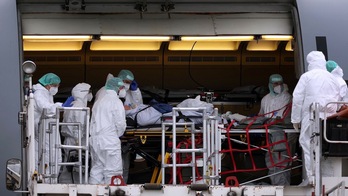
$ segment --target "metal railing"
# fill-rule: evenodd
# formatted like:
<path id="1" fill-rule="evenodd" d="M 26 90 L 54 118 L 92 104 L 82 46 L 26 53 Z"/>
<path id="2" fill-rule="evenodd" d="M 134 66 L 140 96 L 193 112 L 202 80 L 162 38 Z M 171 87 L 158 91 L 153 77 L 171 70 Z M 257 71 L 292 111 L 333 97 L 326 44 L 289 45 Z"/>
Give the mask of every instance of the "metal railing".
<path id="1" fill-rule="evenodd" d="M 217 185 L 219 182 L 221 167 L 221 154 L 219 153 L 221 149 L 221 133 L 219 133 L 217 115 L 218 117 L 218 113 L 217 109 L 214 110 L 214 114 L 210 116 L 206 113 L 206 108 L 178 108 L 174 107 L 172 114 L 172 122 L 162 122 L 162 184 L 165 184 L 165 168 L 172 168 L 172 176 L 173 174 L 172 184 L 176 185 L 177 181 L 176 176 L 178 167 L 191 167 L 192 175 L 192 184 L 196 184 L 196 175 L 197 177 L 196 169 L 198 160 L 196 158 L 197 153 L 203 154 L 203 180 L 205 180 L 205 183 L 211 185 Z M 194 122 L 177 122 L 177 115 L 179 111 L 194 111 L 202 113 L 202 127 L 197 131 Z M 187 131 L 191 132 L 191 145 L 189 149 L 185 149 L 177 148 L 177 133 L 180 127 L 185 126 Z M 166 157 L 166 143 L 165 137 L 168 127 L 172 127 L 172 163 L 167 163 L 165 159 Z M 191 161 L 188 163 L 176 163 L 177 155 L 181 153 L 191 153 Z M 197 134 L 201 134 L 203 138 L 203 147 L 197 147 L 195 143 L 197 136 Z"/>
<path id="2" fill-rule="evenodd" d="M 44 182 L 51 183 L 57 183 L 60 170 L 60 166 L 69 166 L 78 167 L 79 177 L 79 184 L 88 183 L 88 174 L 89 144 L 89 129 L 90 109 L 87 107 L 57 107 L 55 115 L 48 115 L 46 110 L 43 111 L 42 117 L 40 121 L 39 138 L 38 144 L 39 168 L 39 173 L 46 179 L 50 179 Z M 62 145 L 60 138 L 60 131 L 62 126 L 73 127 L 77 127 L 77 137 L 78 135 L 77 145 Z M 67 111 L 72 112 L 82 112 L 78 115 L 83 115 L 84 117 L 83 122 L 63 122 L 61 116 L 62 113 Z M 66 162 L 62 159 L 61 154 L 62 149 L 77 150 L 78 161 L 72 162 Z M 85 140 L 85 145 L 82 144 L 82 135 L 86 135 Z M 85 157 L 84 164 L 82 159 L 83 155 L 84 150 Z M 86 175 L 83 182 L 83 172 Z M 48 160 L 44 158 L 48 156 Z M 85 130 L 85 133 L 81 132 Z"/>

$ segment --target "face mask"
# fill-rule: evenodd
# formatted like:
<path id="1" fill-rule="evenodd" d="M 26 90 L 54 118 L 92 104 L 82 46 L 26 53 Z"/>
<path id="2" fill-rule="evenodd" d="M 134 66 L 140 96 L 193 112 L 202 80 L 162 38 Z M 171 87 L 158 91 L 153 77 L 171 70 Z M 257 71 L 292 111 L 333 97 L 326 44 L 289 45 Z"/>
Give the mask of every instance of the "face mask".
<path id="1" fill-rule="evenodd" d="M 277 85 L 279 86 L 274 87 L 273 91 L 278 94 L 282 93 L 281 92 L 281 85 Z"/>
<path id="2" fill-rule="evenodd" d="M 49 91 L 52 96 L 56 95 L 58 91 L 58 87 L 51 87 L 49 90 Z"/>
<path id="3" fill-rule="evenodd" d="M 130 86 L 130 84 L 126 83 L 124 83 L 124 86 L 126 91 L 129 90 Z"/>
<path id="4" fill-rule="evenodd" d="M 125 89 L 121 89 L 119 92 L 119 97 L 122 98 L 126 97 L 126 90 Z"/>
<path id="5" fill-rule="evenodd" d="M 87 94 L 87 101 L 90 102 L 93 98 L 93 97 L 92 93 L 88 93 L 90 94 Z"/>

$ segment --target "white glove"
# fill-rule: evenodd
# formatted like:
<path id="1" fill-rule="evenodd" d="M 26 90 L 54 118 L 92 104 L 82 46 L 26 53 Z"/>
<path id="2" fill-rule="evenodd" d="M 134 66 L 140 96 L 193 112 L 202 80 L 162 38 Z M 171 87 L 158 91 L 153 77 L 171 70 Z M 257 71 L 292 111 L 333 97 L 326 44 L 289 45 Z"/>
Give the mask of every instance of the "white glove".
<path id="1" fill-rule="evenodd" d="M 293 126 L 296 131 L 299 132 L 300 127 L 300 123 L 293 123 Z"/>

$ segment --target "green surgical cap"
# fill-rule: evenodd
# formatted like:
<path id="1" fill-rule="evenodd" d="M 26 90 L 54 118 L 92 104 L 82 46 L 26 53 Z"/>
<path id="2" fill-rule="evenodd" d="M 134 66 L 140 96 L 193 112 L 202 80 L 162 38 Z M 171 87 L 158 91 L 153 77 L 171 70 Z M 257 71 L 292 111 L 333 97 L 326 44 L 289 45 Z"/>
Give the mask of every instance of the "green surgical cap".
<path id="1" fill-rule="evenodd" d="M 123 80 L 128 80 L 132 81 L 134 80 L 134 76 L 132 72 L 128 70 L 121 70 L 119 74 L 118 73 L 118 77 L 122 79 Z"/>
<path id="2" fill-rule="evenodd" d="M 60 79 L 56 74 L 52 73 L 48 73 L 46 74 L 39 79 L 39 82 L 44 86 L 54 84 L 60 84 L 61 80 Z"/>
<path id="3" fill-rule="evenodd" d="M 331 72 L 339 65 L 334 61 L 330 60 L 326 62 L 326 67 L 329 72 Z"/>
<path id="4" fill-rule="evenodd" d="M 107 81 L 105 86 L 107 90 L 113 90 L 117 92 L 118 92 L 120 87 L 123 86 L 124 86 L 123 80 L 122 79 L 117 77 L 114 77 L 112 78 Z"/>
<path id="5" fill-rule="evenodd" d="M 269 83 L 282 82 L 283 82 L 283 79 L 281 75 L 279 74 L 272 74 L 269 79 Z"/>

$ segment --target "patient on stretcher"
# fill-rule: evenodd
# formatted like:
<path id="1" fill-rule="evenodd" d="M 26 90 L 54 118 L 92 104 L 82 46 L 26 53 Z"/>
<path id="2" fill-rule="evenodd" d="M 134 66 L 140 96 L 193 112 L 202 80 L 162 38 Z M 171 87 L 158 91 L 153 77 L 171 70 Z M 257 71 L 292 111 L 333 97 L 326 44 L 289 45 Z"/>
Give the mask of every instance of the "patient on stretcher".
<path id="1" fill-rule="evenodd" d="M 171 109 L 173 108 L 168 104 L 159 103 L 153 102 L 149 104 L 140 104 L 137 108 L 130 110 L 126 112 L 128 119 L 127 124 L 128 127 L 133 127 L 153 125 L 160 124 L 165 120 L 166 122 L 170 122 L 173 115 Z M 205 107 L 208 114 L 212 113 L 214 108 L 213 104 L 205 102 L 200 100 L 200 96 L 198 96 L 194 99 L 190 98 L 186 99 L 177 105 L 176 107 L 180 108 L 180 107 L 184 108 L 191 107 Z M 176 116 L 183 116 L 196 124 L 202 123 L 202 113 L 197 111 L 182 111 L 181 114 L 176 114 Z M 186 120 L 184 119 L 179 119 L 179 122 Z M 132 121 L 133 119 L 133 123 L 128 123 Z"/>

